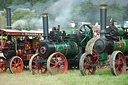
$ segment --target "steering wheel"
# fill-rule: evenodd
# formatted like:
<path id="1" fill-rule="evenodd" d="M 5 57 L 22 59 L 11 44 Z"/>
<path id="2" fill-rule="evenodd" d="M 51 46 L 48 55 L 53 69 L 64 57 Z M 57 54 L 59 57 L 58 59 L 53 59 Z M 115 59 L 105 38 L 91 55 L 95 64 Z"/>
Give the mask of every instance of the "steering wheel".
<path id="1" fill-rule="evenodd" d="M 78 42 L 81 46 L 85 48 L 85 47 L 87 43 L 94 35 L 93 36 L 93 31 L 91 27 L 88 25 L 84 24 L 80 26 L 77 32 L 77 36 Z"/>

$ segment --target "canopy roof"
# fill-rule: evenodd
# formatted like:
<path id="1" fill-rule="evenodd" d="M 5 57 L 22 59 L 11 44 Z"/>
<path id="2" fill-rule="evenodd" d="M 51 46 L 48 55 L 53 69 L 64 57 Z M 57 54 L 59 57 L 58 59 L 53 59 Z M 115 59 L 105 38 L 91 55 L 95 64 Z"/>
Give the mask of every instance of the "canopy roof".
<path id="1" fill-rule="evenodd" d="M 4 35 L 8 35 L 21 36 L 42 36 L 43 34 L 43 30 L 29 30 L 31 31 L 27 30 L 21 30 L 7 29 L 0 29 L 0 35 L 3 34 Z"/>

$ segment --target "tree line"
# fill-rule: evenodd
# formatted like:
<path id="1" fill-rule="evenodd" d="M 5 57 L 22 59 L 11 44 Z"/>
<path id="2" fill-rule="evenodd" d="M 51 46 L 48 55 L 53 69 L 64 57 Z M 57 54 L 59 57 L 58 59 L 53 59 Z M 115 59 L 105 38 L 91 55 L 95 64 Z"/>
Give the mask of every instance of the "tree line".
<path id="1" fill-rule="evenodd" d="M 85 1 L 87 2 L 82 2 L 79 6 L 75 7 L 71 13 L 75 15 L 72 15 L 74 17 L 68 22 L 75 21 L 73 22 L 87 21 L 92 23 L 93 24 L 97 23 L 95 22 L 100 22 L 100 19 L 99 14 L 100 16 L 99 9 L 99 5 L 95 5 L 90 1 Z M 123 22 L 128 20 L 128 4 L 125 6 L 120 6 L 120 4 L 119 3 L 116 3 L 109 5 L 107 15 L 107 26 L 109 23 L 109 19 L 112 17 L 114 21 L 118 22 L 120 24 L 124 23 Z M 10 6 L 13 5 L 23 4 L 29 2 L 33 6 L 38 2 L 42 3 L 40 4 L 44 4 L 48 1 L 46 0 L 0 0 L 0 10 L 4 10 L 5 8 Z M 31 10 L 22 10 L 17 11 L 13 11 L 12 19 L 12 23 L 13 23 L 20 19 L 27 19 L 28 21 L 35 17 L 37 17 L 37 13 L 36 11 L 34 12 Z M 1 15 L 0 16 L 0 28 L 2 28 L 6 26 L 6 17 L 5 12 Z M 50 14 L 50 18 L 53 19 L 58 15 L 56 14 Z M 79 17 L 76 17 L 76 14 L 74 14 L 74 12 L 78 12 Z M 53 0 L 53 3 L 57 2 L 59 0 Z M 44 10 L 48 8 L 48 6 L 44 8 L 42 9 Z"/>

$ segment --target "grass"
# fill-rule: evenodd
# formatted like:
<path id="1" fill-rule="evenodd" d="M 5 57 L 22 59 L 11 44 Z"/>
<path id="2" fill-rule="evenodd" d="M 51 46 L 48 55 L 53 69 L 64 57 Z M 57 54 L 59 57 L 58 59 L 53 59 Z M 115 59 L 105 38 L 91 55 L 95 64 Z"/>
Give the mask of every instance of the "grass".
<path id="1" fill-rule="evenodd" d="M 78 70 L 74 69 L 73 69 L 71 70 L 67 70 L 67 72 L 66 73 L 62 75 L 58 75 L 54 76 L 49 74 L 49 72 L 48 72 L 45 74 L 32 75 L 29 70 L 24 70 L 19 74 L 11 74 L 8 69 L 7 72 L 3 74 L 0 74 L 0 85 L 128 85 L 128 72 L 127 72 L 124 74 L 117 76 L 113 76 L 110 70 L 111 69 L 103 70 L 96 70 L 96 71 L 95 75 L 83 76 L 81 74 L 79 70 L 77 69 Z"/>

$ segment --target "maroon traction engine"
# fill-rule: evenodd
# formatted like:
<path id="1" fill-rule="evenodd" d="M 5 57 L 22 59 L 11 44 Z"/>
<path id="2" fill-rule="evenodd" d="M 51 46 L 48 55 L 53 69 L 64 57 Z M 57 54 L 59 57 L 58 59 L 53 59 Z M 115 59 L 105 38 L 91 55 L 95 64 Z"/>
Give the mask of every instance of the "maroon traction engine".
<path id="1" fill-rule="evenodd" d="M 7 68 L 9 67 L 10 72 L 13 73 L 19 73 L 23 70 L 23 66 L 28 66 L 29 61 L 32 55 L 33 56 L 35 54 L 39 44 L 40 44 L 40 41 L 39 40 L 42 35 L 43 37 L 43 32 L 41 31 L 36 31 L 32 30 L 34 31 L 20 30 L 12 30 L 11 27 L 11 9 L 9 8 L 7 8 L 7 29 L 0 29 L 0 51 L 2 55 L 3 53 L 3 57 L 1 54 L 0 57 L 0 73 L 2 73 L 6 72 Z"/>

